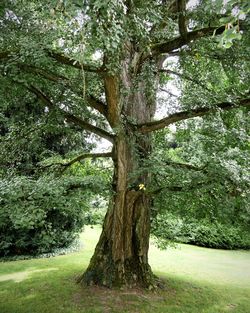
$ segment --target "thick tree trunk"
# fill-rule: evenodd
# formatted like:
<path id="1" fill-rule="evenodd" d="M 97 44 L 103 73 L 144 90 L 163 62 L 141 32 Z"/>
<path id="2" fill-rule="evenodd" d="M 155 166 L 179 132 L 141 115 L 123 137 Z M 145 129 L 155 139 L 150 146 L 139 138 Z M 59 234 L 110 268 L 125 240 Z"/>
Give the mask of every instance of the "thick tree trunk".
<path id="1" fill-rule="evenodd" d="M 154 90 L 157 79 L 149 82 L 152 88 L 146 84 L 143 78 L 135 76 L 136 69 L 132 67 L 138 57 L 135 51 L 128 45 L 127 57 L 123 63 L 121 75 L 117 77 L 105 77 L 105 86 L 106 100 L 108 104 L 108 120 L 116 135 L 113 150 L 114 173 L 113 180 L 113 194 L 109 209 L 106 215 L 101 236 L 86 272 L 80 277 L 79 281 L 86 285 L 118 286 L 150 288 L 156 288 L 156 278 L 153 274 L 148 263 L 148 256 L 150 229 L 150 209 L 151 199 L 144 188 L 139 189 L 142 184 L 147 187 L 151 175 L 140 172 L 140 168 L 150 153 L 151 149 L 150 135 L 139 135 L 133 127 L 133 123 L 142 123 L 151 121 L 155 111 L 155 97 Z"/>
<path id="2" fill-rule="evenodd" d="M 81 282 L 88 285 L 118 286 L 153 288 L 155 287 L 155 278 L 148 263 L 148 254 L 150 230 L 150 204 L 151 200 L 145 190 L 139 188 L 139 184 L 147 185 L 148 175 L 139 175 L 135 177 L 134 173 L 138 165 L 138 158 L 133 151 L 134 148 L 129 141 L 129 138 L 121 135 L 117 140 L 114 151 L 114 159 L 115 169 L 113 181 L 114 194 L 110 208 L 106 215 L 101 236 L 95 250 L 94 254 L 86 271 L 80 279 Z"/>

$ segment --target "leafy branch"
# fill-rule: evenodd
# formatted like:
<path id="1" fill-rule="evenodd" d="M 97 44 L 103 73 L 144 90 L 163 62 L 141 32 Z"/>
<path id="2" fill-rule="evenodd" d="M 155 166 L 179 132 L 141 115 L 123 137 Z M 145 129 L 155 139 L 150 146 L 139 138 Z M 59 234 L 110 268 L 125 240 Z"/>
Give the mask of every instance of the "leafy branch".
<path id="1" fill-rule="evenodd" d="M 84 153 L 79 155 L 68 162 L 65 163 L 61 162 L 57 162 L 51 163 L 47 165 L 43 165 L 43 168 L 46 168 L 54 166 L 59 166 L 63 167 L 63 171 L 64 171 L 69 167 L 74 164 L 81 161 L 82 160 L 88 158 L 107 158 L 112 157 L 112 152 L 104 152 L 102 153 Z"/>
<path id="2" fill-rule="evenodd" d="M 41 68 L 31 65 L 22 64 L 18 64 L 18 67 L 23 70 L 30 73 L 37 74 L 44 78 L 54 82 L 63 82 L 63 84 L 68 86 L 71 87 L 71 85 L 70 80 L 66 77 L 53 72 L 46 69 Z M 107 106 L 100 100 L 96 98 L 92 95 L 88 96 L 86 96 L 85 99 L 87 103 L 87 105 L 95 109 L 100 113 L 107 118 Z"/>
<path id="3" fill-rule="evenodd" d="M 92 65 L 83 63 L 75 60 L 63 54 L 53 51 L 48 51 L 48 56 L 49 56 L 53 59 L 62 64 L 71 66 L 78 69 L 90 72 L 99 73 L 104 73 L 105 71 L 105 70 L 103 66 L 99 67 Z"/>
<path id="4" fill-rule="evenodd" d="M 245 98 L 247 99 L 243 99 L 236 103 L 226 102 L 215 104 L 214 107 L 202 107 L 187 111 L 178 112 L 170 115 L 164 118 L 159 120 L 146 123 L 137 125 L 137 128 L 139 132 L 143 133 L 147 133 L 161 129 L 170 125 L 171 124 L 181 121 L 196 117 L 201 117 L 210 113 L 212 113 L 219 109 L 222 110 L 230 110 L 241 107 L 248 107 L 250 104 L 250 98 Z"/>
<path id="5" fill-rule="evenodd" d="M 45 51 L 49 57 L 61 64 L 68 65 L 77 69 L 83 70 L 88 72 L 92 72 L 101 74 L 105 72 L 105 70 L 103 66 L 99 67 L 95 66 L 96 65 L 87 64 L 80 62 L 71 58 L 70 57 L 58 52 L 52 51 L 46 50 L 48 51 Z M 14 51 L 0 51 L 0 60 L 11 59 L 12 57 L 16 57 L 18 53 L 18 50 Z"/>
<path id="6" fill-rule="evenodd" d="M 187 80 L 190 81 L 208 91 L 211 92 L 211 90 L 203 83 L 185 74 L 180 73 L 172 70 L 166 69 L 161 69 L 160 72 L 168 74 L 171 74 Z"/>
<path id="7" fill-rule="evenodd" d="M 79 126 L 85 130 L 89 131 L 113 143 L 114 137 L 112 134 L 102 129 L 91 124 L 72 114 L 54 105 L 47 95 L 46 95 L 40 90 L 32 85 L 28 86 L 26 86 L 26 88 L 37 96 L 43 103 L 49 107 L 49 108 L 58 110 L 66 119 L 66 120 L 75 124 Z"/>
<path id="8" fill-rule="evenodd" d="M 44 94 L 41 90 L 32 85 L 26 85 L 17 81 L 12 80 L 12 82 L 13 82 L 20 85 L 24 87 L 34 94 L 49 108 L 53 110 L 56 110 L 64 116 L 66 120 L 75 124 L 87 131 L 89 131 L 113 143 L 114 139 L 114 135 L 113 135 L 105 130 L 91 124 L 83 120 L 79 117 L 60 108 L 53 103 L 48 96 Z"/>

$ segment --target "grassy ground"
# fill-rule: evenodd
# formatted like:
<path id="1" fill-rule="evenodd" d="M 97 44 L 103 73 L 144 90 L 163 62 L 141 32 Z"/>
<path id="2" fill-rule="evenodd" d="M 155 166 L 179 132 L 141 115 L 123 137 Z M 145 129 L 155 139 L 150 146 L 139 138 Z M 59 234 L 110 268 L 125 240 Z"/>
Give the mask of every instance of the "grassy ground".
<path id="1" fill-rule="evenodd" d="M 100 229 L 87 228 L 82 237 L 84 244 L 84 249 L 80 252 L 48 259 L 38 259 L 0 263 L 0 313 L 9 313 L 87 313 L 125 312 L 140 313 L 217 313 L 227 312 L 240 313 L 250 313 L 250 252 L 230 251 L 207 249 L 186 245 L 182 245 L 177 249 L 170 249 L 166 251 L 160 251 L 152 245 L 150 249 L 150 262 L 156 274 L 160 275 L 166 282 L 166 290 L 155 293 L 136 290 L 110 290 L 102 288 L 83 288 L 75 283 L 75 279 L 84 269 L 88 263 L 99 235 Z"/>

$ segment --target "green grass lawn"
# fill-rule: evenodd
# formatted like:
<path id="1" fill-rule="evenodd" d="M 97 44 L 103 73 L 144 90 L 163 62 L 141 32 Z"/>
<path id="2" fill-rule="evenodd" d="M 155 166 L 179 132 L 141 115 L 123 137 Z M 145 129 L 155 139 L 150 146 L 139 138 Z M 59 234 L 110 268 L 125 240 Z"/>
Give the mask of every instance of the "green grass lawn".
<path id="1" fill-rule="evenodd" d="M 223 312 L 244 313 L 250 313 L 250 252 L 217 250 L 201 248 L 188 245 L 181 245 L 176 249 L 169 249 L 165 251 L 158 250 L 155 246 L 151 245 L 150 250 L 150 263 L 154 271 L 166 281 L 166 289 L 155 292 L 143 292 L 136 290 L 112 290 L 94 287 L 84 288 L 75 283 L 75 279 L 87 266 L 100 232 L 100 228 L 93 228 L 87 227 L 81 237 L 85 247 L 79 252 L 48 259 L 38 259 L 0 263 L 0 313 L 75 313 L 82 312 L 86 313 L 97 312 L 104 313 L 108 312 L 157 313 L 219 313 Z"/>

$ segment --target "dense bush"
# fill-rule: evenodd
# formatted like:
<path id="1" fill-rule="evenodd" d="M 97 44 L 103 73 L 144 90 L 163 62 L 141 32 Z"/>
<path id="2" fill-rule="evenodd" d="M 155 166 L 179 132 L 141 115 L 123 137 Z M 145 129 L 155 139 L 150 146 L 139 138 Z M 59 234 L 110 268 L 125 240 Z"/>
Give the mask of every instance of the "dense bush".
<path id="1" fill-rule="evenodd" d="M 206 221 L 190 220 L 185 220 L 177 217 L 172 214 L 159 214 L 154 220 L 152 224 L 152 233 L 157 238 L 157 242 L 160 247 L 164 248 L 171 242 L 187 243 L 205 247 L 227 249 L 250 249 L 250 234 L 240 228 L 222 224 L 217 222 L 213 223 L 210 223 Z"/>
<path id="2" fill-rule="evenodd" d="M 9 180 L 0 180 L 0 256 L 24 254 L 37 254 L 50 252 L 54 249 L 62 247 L 66 247 L 72 243 L 83 226 L 84 220 L 84 210 L 90 197 L 89 192 L 84 190 L 84 181 L 81 177 L 81 183 L 67 177 L 58 179 L 50 178 L 41 178 L 36 181 L 26 177 L 16 177 Z M 90 179 L 87 183 L 85 177 L 85 184 L 90 184 Z"/>

